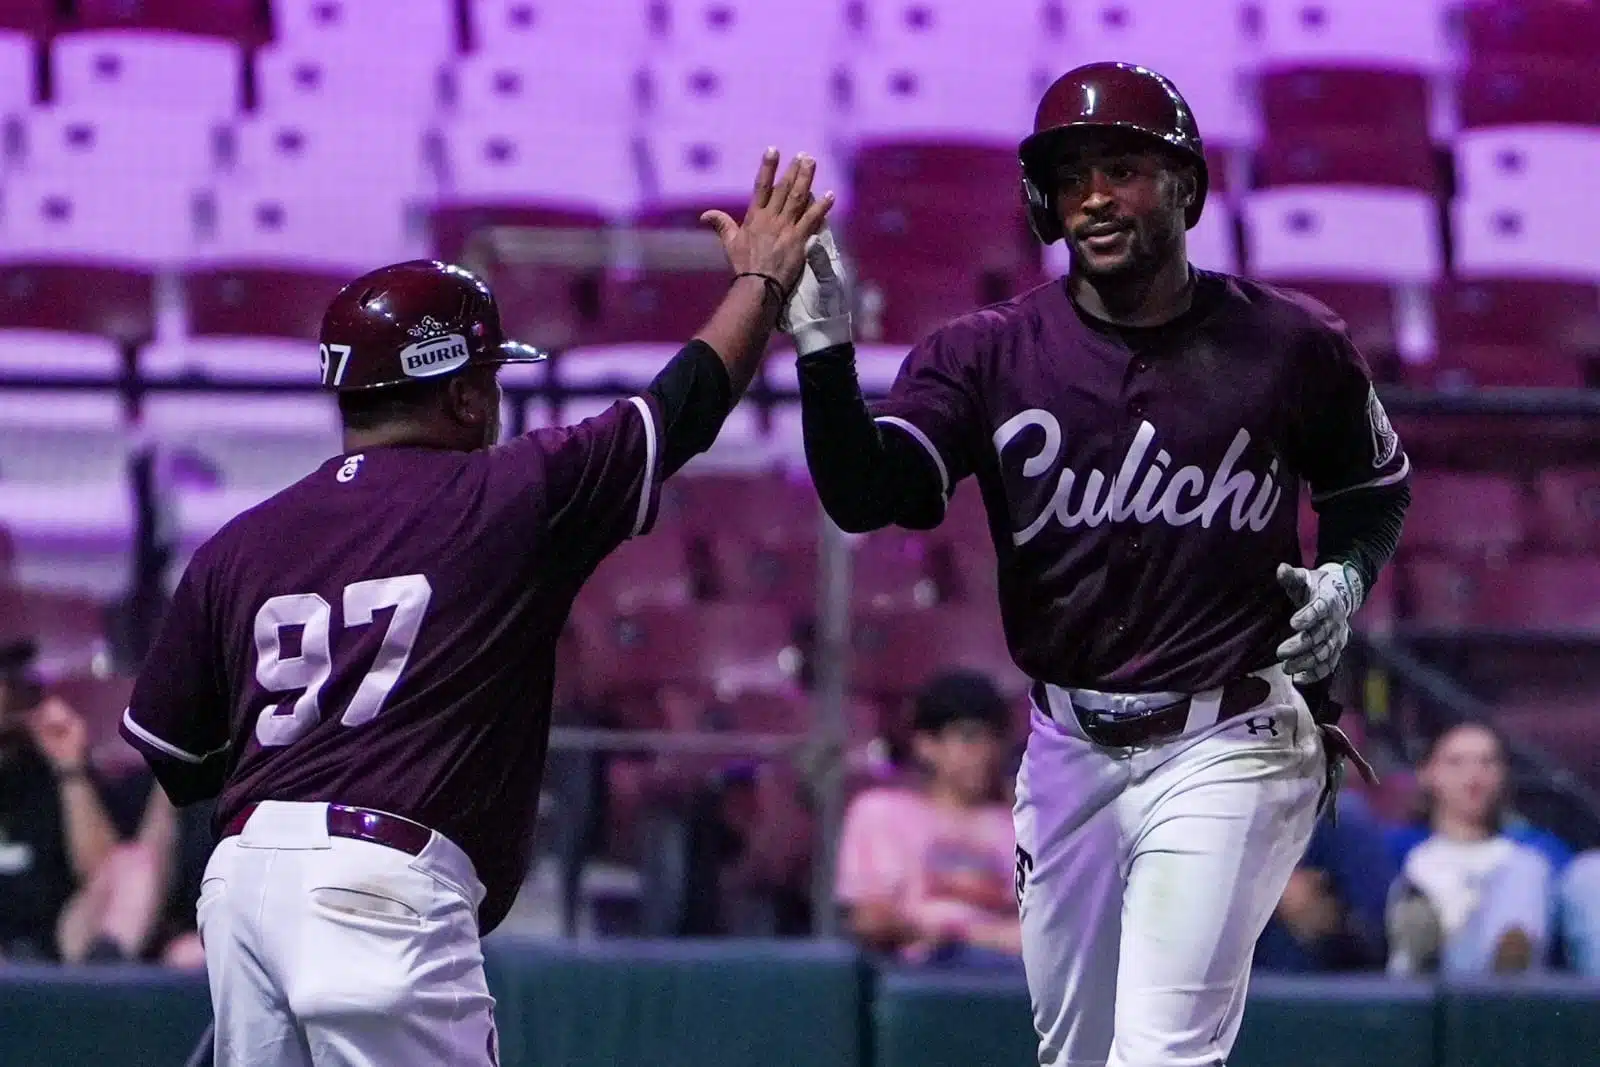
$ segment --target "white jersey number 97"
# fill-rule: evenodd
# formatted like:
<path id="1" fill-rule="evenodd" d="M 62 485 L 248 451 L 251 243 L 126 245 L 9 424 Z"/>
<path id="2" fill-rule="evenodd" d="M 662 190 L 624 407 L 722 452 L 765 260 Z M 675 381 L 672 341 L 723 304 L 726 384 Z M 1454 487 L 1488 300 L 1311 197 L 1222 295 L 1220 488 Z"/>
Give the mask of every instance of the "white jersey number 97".
<path id="1" fill-rule="evenodd" d="M 320 694 L 332 672 L 330 637 L 332 612 L 329 603 L 317 593 L 279 595 L 266 601 L 255 615 L 256 681 L 273 694 L 302 690 L 285 715 L 277 703 L 264 708 L 257 720 L 256 737 L 261 746 L 272 747 L 288 745 L 301 737 L 321 720 Z M 431 598 L 431 586 L 425 575 L 412 574 L 353 583 L 343 589 L 343 626 L 370 625 L 377 610 L 388 607 L 395 609 L 375 660 L 339 720 L 346 726 L 359 726 L 378 716 L 406 665 Z M 297 655 L 284 656 L 281 635 L 285 627 L 300 628 L 300 647 Z"/>

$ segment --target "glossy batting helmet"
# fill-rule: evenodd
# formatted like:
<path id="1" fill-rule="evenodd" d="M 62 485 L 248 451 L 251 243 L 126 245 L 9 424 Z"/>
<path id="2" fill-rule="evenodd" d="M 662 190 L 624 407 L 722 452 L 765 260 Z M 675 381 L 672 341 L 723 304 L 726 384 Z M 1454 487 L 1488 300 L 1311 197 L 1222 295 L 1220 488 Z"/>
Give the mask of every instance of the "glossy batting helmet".
<path id="1" fill-rule="evenodd" d="M 1167 148 L 1196 169 L 1197 193 L 1185 212 L 1187 227 L 1192 228 L 1201 215 L 1208 187 L 1208 175 L 1201 138 L 1192 112 L 1172 82 L 1161 74 L 1140 66 L 1117 62 L 1101 62 L 1078 67 L 1056 80 L 1045 92 L 1035 113 L 1034 132 L 1020 143 L 1019 156 L 1023 170 L 1023 190 L 1032 226 L 1039 239 L 1047 244 L 1062 239 L 1064 232 L 1053 202 L 1051 167 L 1062 148 L 1071 143 L 1078 130 L 1119 129 L 1137 133 Z"/>
<path id="2" fill-rule="evenodd" d="M 546 352 L 504 338 L 498 308 L 489 287 L 473 273 L 461 267 L 433 260 L 416 260 L 383 267 L 352 281 L 335 296 L 321 322 L 319 353 L 322 385 L 343 392 L 372 389 L 454 374 L 470 364 L 530 363 L 546 360 Z"/>

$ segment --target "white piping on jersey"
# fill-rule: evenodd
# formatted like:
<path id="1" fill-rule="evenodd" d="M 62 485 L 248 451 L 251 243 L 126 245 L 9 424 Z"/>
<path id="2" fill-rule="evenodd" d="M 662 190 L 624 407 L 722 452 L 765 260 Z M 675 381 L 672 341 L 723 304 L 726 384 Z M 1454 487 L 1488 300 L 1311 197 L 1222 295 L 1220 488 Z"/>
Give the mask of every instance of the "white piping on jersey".
<path id="1" fill-rule="evenodd" d="M 636 407 L 644 420 L 645 430 L 646 465 L 636 519 L 630 536 L 637 536 L 644 529 L 648 516 L 652 490 L 655 477 L 656 454 L 657 450 L 656 429 L 653 416 L 647 403 L 641 396 L 630 397 L 630 403 Z"/>
<path id="2" fill-rule="evenodd" d="M 895 426 L 905 431 L 927 451 L 936 466 L 941 485 L 941 494 L 947 500 L 950 494 L 950 481 L 948 471 L 940 454 L 929 437 L 907 420 L 894 416 L 878 416 L 875 422 Z"/>
<path id="3" fill-rule="evenodd" d="M 1025 528 L 1013 533 L 1014 544 L 1021 546 L 1036 537 L 1053 517 L 1068 528 L 1129 520 L 1149 525 L 1159 519 L 1175 527 L 1197 522 L 1208 529 L 1226 505 L 1230 528 L 1264 531 L 1282 500 L 1282 488 L 1277 479 L 1278 459 L 1273 459 L 1264 473 L 1233 470 L 1252 441 L 1250 433 L 1240 428 L 1217 469 L 1209 475 L 1196 465 L 1169 470 L 1173 457 L 1162 448 L 1147 467 L 1144 462 L 1157 433 L 1150 422 L 1142 420 L 1118 471 L 1111 479 L 1101 469 L 1088 470 L 1075 508 L 1071 499 L 1079 474 L 1068 466 L 1060 470 L 1054 494 L 1038 516 Z M 1029 408 L 1004 422 L 993 434 L 993 444 L 1002 458 L 1006 446 L 1027 428 L 1043 430 L 1043 447 L 1023 462 L 1023 478 L 1045 477 L 1060 455 L 1063 436 L 1059 422 L 1047 411 Z"/>
<path id="4" fill-rule="evenodd" d="M 1314 493 L 1311 498 L 1313 504 L 1319 504 L 1333 498 L 1349 493 L 1361 490 L 1382 487 L 1398 483 L 1406 478 L 1410 471 L 1409 456 L 1401 455 L 1401 467 L 1394 473 L 1375 479 L 1342 488 L 1321 493 Z"/>
<path id="5" fill-rule="evenodd" d="M 165 741 L 145 729 L 132 719 L 130 707 L 124 713 L 122 721 L 124 726 L 138 738 L 155 749 L 184 762 L 194 764 L 201 764 L 208 758 L 226 749 L 226 744 L 204 754 L 196 755 Z"/>

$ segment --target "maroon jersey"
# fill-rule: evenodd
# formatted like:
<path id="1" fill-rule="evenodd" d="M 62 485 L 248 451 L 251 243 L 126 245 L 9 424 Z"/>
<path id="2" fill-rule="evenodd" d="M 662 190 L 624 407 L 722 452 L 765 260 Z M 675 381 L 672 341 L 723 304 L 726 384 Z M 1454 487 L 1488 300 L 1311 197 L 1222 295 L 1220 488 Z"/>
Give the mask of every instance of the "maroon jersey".
<path id="1" fill-rule="evenodd" d="M 132 695 L 121 732 L 136 748 L 157 758 L 197 762 L 224 749 L 228 773 L 217 805 L 219 825 L 257 800 L 322 801 L 373 808 L 408 817 L 449 837 L 469 855 L 488 891 L 479 922 L 486 932 L 504 917 L 526 872 L 548 735 L 556 642 L 580 585 L 607 552 L 652 524 L 660 487 L 660 415 L 652 396 L 623 401 L 574 427 L 536 431 L 489 450 L 461 452 L 414 447 L 383 447 L 333 458 L 305 479 L 235 519 L 195 553 Z"/>
<path id="2" fill-rule="evenodd" d="M 1236 277 L 1200 273 L 1193 309 L 1168 326 L 1142 330 L 1097 329 L 1086 322 L 1059 281 L 953 321 L 911 351 L 886 401 L 873 407 L 878 421 L 908 433 L 930 453 L 946 494 L 969 472 L 979 480 L 997 550 L 1002 614 L 1012 655 L 1027 674 L 1046 683 L 1116 692 L 1200 691 L 1273 663 L 1293 610 L 1273 575 L 1278 562 L 1301 563 L 1297 528 L 1298 495 L 1308 483 L 1314 500 L 1404 480 L 1410 467 L 1373 388 L 1367 367 L 1334 313 L 1309 298 Z"/>

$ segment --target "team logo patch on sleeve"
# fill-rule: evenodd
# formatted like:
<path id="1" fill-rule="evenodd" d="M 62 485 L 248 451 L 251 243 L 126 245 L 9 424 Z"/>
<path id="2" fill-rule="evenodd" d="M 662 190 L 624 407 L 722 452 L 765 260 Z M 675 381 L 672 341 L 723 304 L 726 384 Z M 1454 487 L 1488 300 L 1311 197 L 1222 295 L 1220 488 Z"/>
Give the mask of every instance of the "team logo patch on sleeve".
<path id="1" fill-rule="evenodd" d="M 1373 468 L 1382 468 L 1394 458 L 1399 448 L 1398 436 L 1389 419 L 1374 386 L 1369 386 L 1369 394 L 1367 402 L 1367 410 L 1372 438 L 1373 456 Z"/>

